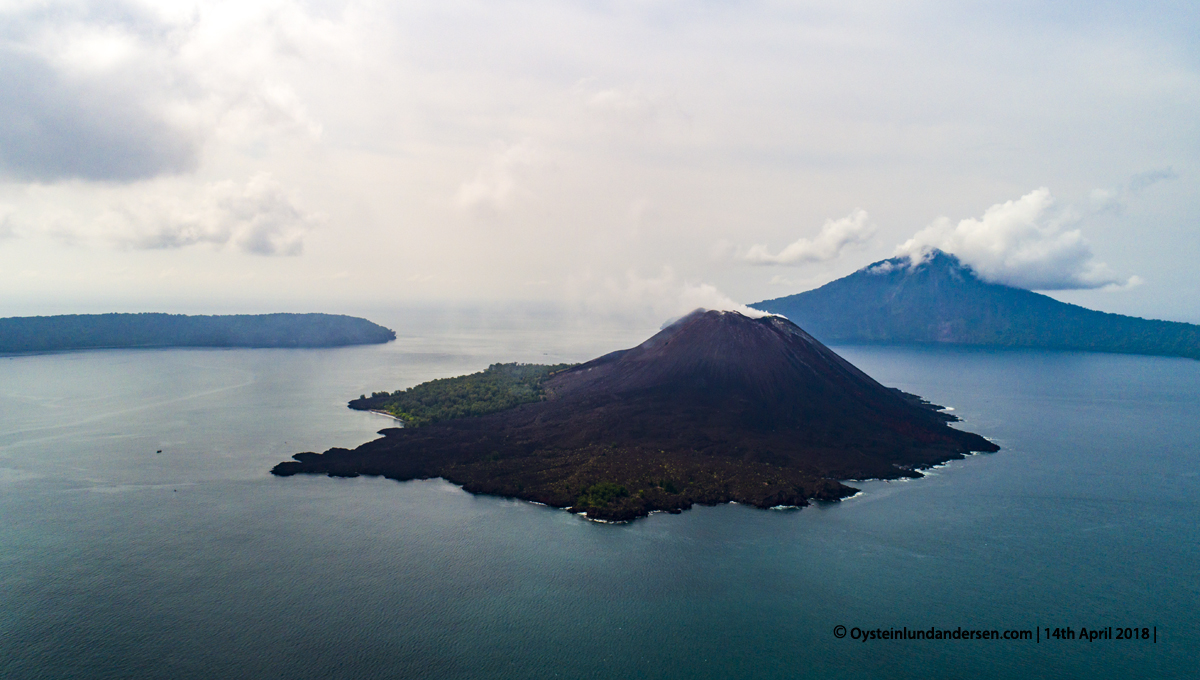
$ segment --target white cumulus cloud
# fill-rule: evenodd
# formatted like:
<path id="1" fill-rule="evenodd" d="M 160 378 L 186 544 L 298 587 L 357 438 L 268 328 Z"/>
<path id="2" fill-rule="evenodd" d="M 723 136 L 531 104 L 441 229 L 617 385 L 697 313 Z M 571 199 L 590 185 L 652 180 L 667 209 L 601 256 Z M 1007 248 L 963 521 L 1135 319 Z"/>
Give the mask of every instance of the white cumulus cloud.
<path id="1" fill-rule="evenodd" d="M 827 261 L 837 258 L 847 247 L 864 243 L 875 233 L 875 226 L 869 222 L 868 212 L 861 209 L 857 209 L 843 218 L 826 220 L 819 233 L 813 239 L 801 238 L 792 243 L 776 254 L 772 254 L 765 245 L 753 245 L 741 258 L 744 262 L 759 265 L 792 265 L 804 263 Z"/>
<path id="2" fill-rule="evenodd" d="M 1043 187 L 1014 200 L 990 206 L 980 218 L 968 218 L 955 223 L 944 217 L 938 219 L 898 247 L 896 253 L 918 261 L 934 248 L 953 254 L 987 280 L 1033 290 L 1065 290 L 1137 285 L 1138 277 L 1119 277 L 1104 263 L 1098 261 L 1077 225 L 1080 217 L 1071 210 L 1058 208 L 1050 191 Z"/>

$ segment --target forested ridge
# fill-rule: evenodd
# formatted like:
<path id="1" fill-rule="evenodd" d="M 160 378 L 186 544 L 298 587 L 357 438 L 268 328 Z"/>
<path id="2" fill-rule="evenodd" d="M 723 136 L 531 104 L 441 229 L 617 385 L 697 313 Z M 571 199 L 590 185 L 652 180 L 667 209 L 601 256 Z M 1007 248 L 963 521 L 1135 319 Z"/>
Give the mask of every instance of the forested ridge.
<path id="1" fill-rule="evenodd" d="M 814 290 L 753 304 L 755 308 L 785 316 L 825 343 L 928 343 L 1104 352 L 1200 358 L 1200 325 L 1147 319 L 1102 312 L 1067 303 L 1036 292 L 984 281 L 955 257 L 937 250 L 925 261 L 912 265 L 906 257 L 881 261 Z"/>
<path id="2" fill-rule="evenodd" d="M 252 348 L 287 347 L 329 347 L 383 343 L 396 339 L 393 331 L 362 318 L 330 314 L 190 315 L 155 313 L 113 314 L 13 317 L 0 319 L 0 352 L 7 353 L 106 348 L 194 347 L 248 347 Z"/>

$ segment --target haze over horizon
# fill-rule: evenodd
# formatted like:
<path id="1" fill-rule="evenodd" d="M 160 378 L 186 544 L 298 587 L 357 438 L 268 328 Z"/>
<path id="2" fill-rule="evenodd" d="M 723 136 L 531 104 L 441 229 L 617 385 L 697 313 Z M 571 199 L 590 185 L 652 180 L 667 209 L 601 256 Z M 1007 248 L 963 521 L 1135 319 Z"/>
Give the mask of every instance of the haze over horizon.
<path id="1" fill-rule="evenodd" d="M 1063 5 L 940 2 L 900 9 L 889 3 L 473 2 L 5 2 L 0 15 L 0 316 L 123 311 L 203 312 L 353 311 L 396 306 L 538 305 L 602 314 L 617 310 L 660 320 L 699 307 L 725 307 L 806 291 L 881 259 L 934 247 L 953 253 L 989 280 L 1038 290 L 1097 310 L 1200 323 L 1200 116 L 1200 10 L 1190 3 Z"/>

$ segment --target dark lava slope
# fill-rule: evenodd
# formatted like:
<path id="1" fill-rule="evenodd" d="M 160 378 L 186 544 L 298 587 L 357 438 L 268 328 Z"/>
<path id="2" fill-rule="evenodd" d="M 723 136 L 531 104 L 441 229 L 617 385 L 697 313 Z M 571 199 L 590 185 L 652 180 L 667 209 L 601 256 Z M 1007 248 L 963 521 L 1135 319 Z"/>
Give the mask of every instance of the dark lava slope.
<path id="1" fill-rule="evenodd" d="M 576 510 L 596 519 L 630 519 L 655 510 L 677 511 L 693 505 L 734 501 L 763 507 L 806 504 L 808 499 L 838 499 L 854 492 L 836 479 L 919 477 L 916 469 L 960 457 L 969 452 L 999 450 L 984 438 L 948 427 L 951 417 L 911 395 L 884 387 L 781 316 L 751 319 L 735 312 L 696 311 L 632 349 L 615 352 L 557 374 L 544 384 L 547 400 L 486 416 L 449 421 L 419 428 L 383 430 L 384 437 L 351 450 L 331 449 L 323 454 L 302 453 L 272 469 L 274 474 L 323 473 L 333 476 L 380 475 L 398 479 L 442 477 L 473 492 L 511 496 Z"/>

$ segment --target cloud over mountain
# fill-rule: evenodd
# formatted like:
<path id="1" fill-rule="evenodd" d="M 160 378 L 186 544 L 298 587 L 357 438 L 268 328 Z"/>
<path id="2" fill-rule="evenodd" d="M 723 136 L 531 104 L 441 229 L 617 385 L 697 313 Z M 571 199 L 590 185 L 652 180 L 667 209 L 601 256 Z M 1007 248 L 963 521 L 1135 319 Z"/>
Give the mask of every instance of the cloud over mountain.
<path id="1" fill-rule="evenodd" d="M 1043 187 L 1014 200 L 990 206 L 979 219 L 970 218 L 954 223 L 949 218 L 941 217 L 899 246 L 895 253 L 916 260 L 923 259 L 931 249 L 936 248 L 955 255 L 985 280 L 1033 290 L 1065 290 L 1137 285 L 1139 278 L 1118 276 L 1104 263 L 1098 261 L 1077 225 L 1080 219 L 1074 211 L 1058 208 L 1049 190 Z"/>

